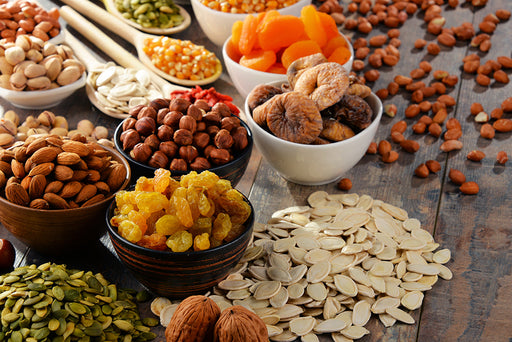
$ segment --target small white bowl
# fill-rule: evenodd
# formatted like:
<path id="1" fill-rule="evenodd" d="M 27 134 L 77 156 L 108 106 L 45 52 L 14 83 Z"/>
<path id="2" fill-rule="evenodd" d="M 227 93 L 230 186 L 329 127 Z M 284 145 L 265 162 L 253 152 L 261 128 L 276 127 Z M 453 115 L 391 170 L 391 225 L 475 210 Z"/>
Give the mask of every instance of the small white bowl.
<path id="1" fill-rule="evenodd" d="M 245 99 L 247 96 L 254 87 L 260 84 L 264 84 L 274 82 L 283 82 L 287 81 L 287 77 L 285 74 L 281 74 L 258 71 L 241 65 L 237 62 L 238 58 L 233 51 L 231 40 L 231 35 L 226 40 L 223 46 L 222 53 L 224 62 L 229 75 L 235 87 L 240 95 Z M 351 71 L 354 58 L 354 51 L 352 45 L 348 39 L 342 34 L 342 37 L 347 41 L 351 55 L 350 59 L 342 66 L 348 73 Z"/>
<path id="2" fill-rule="evenodd" d="M 290 142 L 277 137 L 260 126 L 253 119 L 246 100 L 245 105 L 246 120 L 252 132 L 255 145 L 266 160 L 284 179 L 294 183 L 313 186 L 327 184 L 341 179 L 344 174 L 359 162 L 366 152 L 375 135 L 381 119 L 383 110 L 381 101 L 373 92 L 366 100 L 371 107 L 374 113 L 372 122 L 370 126 L 348 139 L 338 142 L 322 145 L 309 145 Z M 281 82 L 273 82 L 273 86 L 280 86 Z"/>
<path id="3" fill-rule="evenodd" d="M 231 34 L 233 24 L 238 20 L 243 21 L 247 14 L 239 14 L 227 13 L 211 9 L 200 2 L 200 0 L 190 0 L 194 14 L 201 28 L 210 41 L 211 41 L 218 46 L 222 46 L 225 41 Z M 310 4 L 312 0 L 300 0 L 296 3 L 278 10 L 281 14 L 292 15 L 299 17 L 302 7 Z"/>
<path id="4" fill-rule="evenodd" d="M 46 90 L 17 91 L 5 89 L 0 87 L 0 96 L 14 105 L 14 106 L 25 109 L 42 109 L 52 107 L 57 105 L 69 96 L 75 91 L 84 86 L 86 82 L 86 75 L 85 71 L 78 80 L 71 84 L 52 89 Z"/>

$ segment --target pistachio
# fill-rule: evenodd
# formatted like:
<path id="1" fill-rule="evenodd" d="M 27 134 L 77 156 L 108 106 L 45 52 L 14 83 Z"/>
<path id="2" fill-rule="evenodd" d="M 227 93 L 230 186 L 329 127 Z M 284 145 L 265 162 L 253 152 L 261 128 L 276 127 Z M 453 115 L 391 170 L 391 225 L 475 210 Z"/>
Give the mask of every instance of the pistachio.
<path id="1" fill-rule="evenodd" d="M 82 73 L 81 74 L 80 69 L 77 65 L 73 65 L 67 67 L 62 70 L 56 80 L 58 84 L 62 86 L 70 84 L 74 82 L 79 79 Z"/>
<path id="2" fill-rule="evenodd" d="M 28 79 L 27 82 L 27 86 L 32 90 L 46 90 L 50 88 L 51 82 L 49 78 L 45 76 L 35 77 L 37 78 Z"/>
<path id="3" fill-rule="evenodd" d="M 7 62 L 13 66 L 21 62 L 25 59 L 25 52 L 22 47 L 17 46 L 13 46 L 5 50 L 5 57 Z"/>
<path id="4" fill-rule="evenodd" d="M 17 72 L 10 75 L 10 84 L 12 89 L 20 91 L 24 90 L 27 84 L 27 79 L 24 74 L 25 73 L 19 72 Z"/>
<path id="5" fill-rule="evenodd" d="M 46 68 L 42 65 L 33 63 L 29 63 L 24 69 L 24 73 L 27 78 L 33 78 L 43 76 L 46 74 Z"/>

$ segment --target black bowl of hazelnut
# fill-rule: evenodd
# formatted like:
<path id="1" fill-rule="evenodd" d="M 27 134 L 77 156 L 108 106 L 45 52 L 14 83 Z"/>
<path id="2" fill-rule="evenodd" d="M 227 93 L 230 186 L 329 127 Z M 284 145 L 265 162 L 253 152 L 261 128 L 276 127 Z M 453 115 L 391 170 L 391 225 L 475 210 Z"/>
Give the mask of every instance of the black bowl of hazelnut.
<path id="1" fill-rule="evenodd" d="M 115 131 L 114 140 L 117 149 L 129 161 L 132 172 L 132 181 L 142 176 L 151 177 L 156 169 L 161 168 L 169 169 L 173 177 L 177 179 L 191 171 L 199 171 L 208 170 L 215 173 L 221 178 L 229 180 L 234 188 L 246 170 L 252 152 L 253 140 L 252 134 L 247 124 L 237 116 L 233 114 L 229 106 L 219 101 L 211 107 L 206 100 L 195 100 L 193 104 L 189 100 L 182 98 L 166 99 L 160 98 L 152 101 L 147 105 L 134 106 L 130 110 L 130 116 L 121 122 Z"/>

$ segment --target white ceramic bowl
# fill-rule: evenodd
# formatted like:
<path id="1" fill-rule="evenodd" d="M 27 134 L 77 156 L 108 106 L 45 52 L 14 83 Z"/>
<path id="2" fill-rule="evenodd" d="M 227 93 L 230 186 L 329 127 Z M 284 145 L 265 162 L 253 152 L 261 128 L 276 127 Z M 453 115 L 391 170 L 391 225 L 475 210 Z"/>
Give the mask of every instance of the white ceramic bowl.
<path id="1" fill-rule="evenodd" d="M 283 82 L 287 81 L 286 75 L 259 71 L 241 65 L 236 61 L 239 59 L 232 47 L 231 36 L 229 36 L 226 40 L 223 46 L 222 53 L 224 62 L 229 75 L 235 87 L 240 95 L 245 99 L 247 96 L 254 87 L 260 84 L 264 84 L 274 82 Z M 348 74 L 351 71 L 354 58 L 354 51 L 352 45 L 348 39 L 342 34 L 348 44 L 351 55 L 350 59 L 343 65 Z"/>
<path id="2" fill-rule="evenodd" d="M 322 145 L 311 145 L 294 143 L 278 138 L 257 124 L 252 118 L 251 112 L 246 101 L 245 106 L 246 120 L 252 132 L 255 145 L 266 160 L 282 177 L 291 182 L 306 185 L 320 185 L 334 182 L 342 178 L 343 174 L 356 165 L 365 154 L 377 131 L 382 115 L 382 102 L 373 92 L 366 100 L 374 112 L 374 116 L 370 126 L 350 138 L 343 141 Z M 271 85 L 280 86 L 281 82 L 276 82 Z"/>
<path id="3" fill-rule="evenodd" d="M 201 28 L 210 41 L 211 41 L 218 46 L 222 46 L 226 40 L 231 34 L 233 24 L 238 20 L 243 21 L 247 14 L 240 14 L 226 13 L 216 10 L 211 9 L 200 2 L 200 0 L 190 0 L 194 14 Z M 296 3 L 278 10 L 281 14 L 292 15 L 299 17 L 302 7 L 310 4 L 312 0 L 300 0 Z"/>
<path id="4" fill-rule="evenodd" d="M 86 73 L 84 73 L 78 80 L 71 84 L 52 89 L 46 90 L 24 91 L 17 91 L 5 89 L 0 87 L 0 96 L 17 107 L 27 109 L 42 109 L 55 106 L 61 102 L 75 91 L 84 86 L 86 82 Z"/>

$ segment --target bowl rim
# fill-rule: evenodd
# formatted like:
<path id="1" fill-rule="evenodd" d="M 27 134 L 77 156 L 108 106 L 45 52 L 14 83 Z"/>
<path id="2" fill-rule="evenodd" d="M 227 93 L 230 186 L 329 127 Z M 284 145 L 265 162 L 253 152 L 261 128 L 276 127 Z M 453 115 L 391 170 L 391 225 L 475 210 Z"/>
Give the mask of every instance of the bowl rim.
<path id="1" fill-rule="evenodd" d="M 84 210 L 88 209 L 92 209 L 103 205 L 113 199 L 116 193 L 121 190 L 126 188 L 130 182 L 131 176 L 131 171 L 130 166 L 128 162 L 121 153 L 115 149 L 104 145 L 98 144 L 100 145 L 111 153 L 116 155 L 125 167 L 127 171 L 126 177 L 119 189 L 112 193 L 101 201 L 92 205 L 86 207 L 82 207 L 65 209 L 41 209 L 33 208 L 26 206 L 22 206 L 12 202 L 8 201 L 4 196 L 0 196 L 0 203 L 7 205 L 12 205 L 21 208 L 25 209 L 30 212 L 39 213 L 53 213 L 57 214 L 65 212 Z"/>
<path id="2" fill-rule="evenodd" d="M 212 9 L 205 5 L 199 0 L 190 0 L 194 12 L 196 9 L 194 8 L 196 4 L 200 9 L 212 14 L 214 13 L 217 15 L 234 18 L 240 18 L 242 19 L 249 14 L 256 15 L 264 12 L 246 13 L 236 13 L 224 12 L 217 10 Z M 299 9 L 303 7 L 305 3 L 311 3 L 311 0 L 297 0 L 297 2 L 291 5 L 278 9 L 277 11 L 294 9 L 297 8 Z"/>
<path id="3" fill-rule="evenodd" d="M 62 86 L 55 88 L 43 90 L 17 91 L 0 87 L 0 96 L 5 98 L 6 100 L 11 101 L 7 98 L 15 98 L 22 97 L 25 101 L 30 95 L 45 96 L 54 96 L 59 93 L 64 93 L 71 90 L 71 89 L 75 90 L 80 88 L 85 85 L 86 81 L 87 72 L 85 70 L 79 79 L 72 83 Z"/>
<path id="4" fill-rule="evenodd" d="M 370 98 L 378 104 L 378 112 L 373 114 L 372 123 L 367 127 L 348 139 L 323 145 L 316 145 L 296 143 L 279 138 L 266 130 L 254 121 L 246 99 L 244 103 L 247 120 L 250 121 L 255 130 L 268 137 L 272 142 L 296 148 L 299 147 L 308 150 L 316 150 L 328 148 L 341 148 L 345 145 L 349 144 L 366 132 L 370 132 L 372 128 L 379 125 L 383 114 L 383 106 L 381 101 L 376 94 L 372 92 L 368 97 L 363 99 L 368 103 L 367 99 Z M 278 81 L 276 82 L 269 82 L 268 85 L 280 85 L 284 82 Z"/>
<path id="5" fill-rule="evenodd" d="M 242 125 L 246 128 L 248 135 L 248 144 L 245 149 L 239 152 L 233 160 L 225 164 L 213 167 L 205 170 L 213 172 L 223 169 L 227 167 L 231 166 L 236 163 L 241 159 L 245 157 L 252 152 L 253 142 L 253 134 L 249 124 L 245 122 L 242 118 L 233 114 L 231 115 L 239 118 Z M 114 142 L 116 149 L 128 162 L 136 165 L 136 166 L 152 170 L 156 170 L 157 168 L 148 165 L 135 160 L 127 153 L 123 150 L 122 145 L 120 141 L 120 136 L 122 132 L 122 126 L 124 122 L 132 116 L 127 117 L 116 128 L 114 134 Z M 188 174 L 191 170 L 187 171 L 171 171 L 172 177 Z M 203 170 L 199 170 L 198 172 L 205 171 Z"/>
<path id="6" fill-rule="evenodd" d="M 225 249 L 231 249 L 231 246 L 239 244 L 240 240 L 242 240 L 246 234 L 250 233 L 252 235 L 255 219 L 255 215 L 254 208 L 248 197 L 241 192 L 237 190 L 242 196 L 245 202 L 249 204 L 251 211 L 250 215 L 244 223 L 246 226 L 244 231 L 232 241 L 225 243 L 219 246 L 200 251 L 178 252 L 156 250 L 145 247 L 143 247 L 129 241 L 120 235 L 115 227 L 110 223 L 111 213 L 113 213 L 116 203 L 114 198 L 108 207 L 105 215 L 107 227 L 107 231 L 111 240 L 113 236 L 124 244 L 128 245 L 132 251 L 134 250 L 138 253 L 146 255 L 150 254 L 156 257 L 163 256 L 167 258 L 175 256 L 186 257 L 207 255 L 208 254 L 224 250 Z"/>

